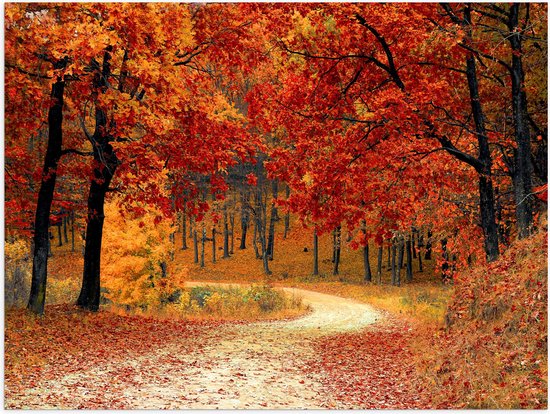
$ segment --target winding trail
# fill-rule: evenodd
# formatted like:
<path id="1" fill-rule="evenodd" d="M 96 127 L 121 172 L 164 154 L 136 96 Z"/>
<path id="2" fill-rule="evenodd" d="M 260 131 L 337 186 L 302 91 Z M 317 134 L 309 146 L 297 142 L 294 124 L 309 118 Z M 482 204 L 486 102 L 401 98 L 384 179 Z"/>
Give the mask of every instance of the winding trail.
<path id="1" fill-rule="evenodd" d="M 77 371 L 56 380 L 38 384 L 17 405 L 22 408 L 76 408 L 80 406 L 107 409 L 191 409 L 195 408 L 214 409 L 291 409 L 314 409 L 332 406 L 331 397 L 323 389 L 320 379 L 305 368 L 317 362 L 312 343 L 321 337 L 344 332 L 359 331 L 383 317 L 368 305 L 348 299 L 301 289 L 282 288 L 290 294 L 298 295 L 312 308 L 312 312 L 301 318 L 290 321 L 264 322 L 243 325 L 231 324 L 221 326 L 214 335 L 205 335 L 203 346 L 195 352 L 184 350 L 178 342 L 168 343 L 154 353 L 127 360 L 103 364 L 88 371 Z M 187 285 L 210 284 L 196 282 Z"/>

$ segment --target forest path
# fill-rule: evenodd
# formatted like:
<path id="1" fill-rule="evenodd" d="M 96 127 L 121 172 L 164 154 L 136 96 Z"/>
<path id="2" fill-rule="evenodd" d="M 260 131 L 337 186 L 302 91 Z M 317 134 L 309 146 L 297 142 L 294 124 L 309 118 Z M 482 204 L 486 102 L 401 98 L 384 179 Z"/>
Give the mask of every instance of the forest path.
<path id="1" fill-rule="evenodd" d="M 331 398 L 323 388 L 319 374 L 308 368 L 317 363 L 313 345 L 316 339 L 338 333 L 358 331 L 383 317 L 368 305 L 348 299 L 301 289 L 284 288 L 288 293 L 298 295 L 312 308 L 312 312 L 301 318 L 290 321 L 266 322 L 247 324 L 227 324 L 196 338 L 202 347 L 190 351 L 177 341 L 169 343 L 152 353 L 96 366 L 90 370 L 71 373 L 55 380 L 39 384 L 24 396 L 21 407 L 59 408 L 146 409 L 191 409 L 195 408 L 214 409 L 245 409 L 324 408 L 333 406 Z M 210 284 L 196 282 L 188 285 Z"/>

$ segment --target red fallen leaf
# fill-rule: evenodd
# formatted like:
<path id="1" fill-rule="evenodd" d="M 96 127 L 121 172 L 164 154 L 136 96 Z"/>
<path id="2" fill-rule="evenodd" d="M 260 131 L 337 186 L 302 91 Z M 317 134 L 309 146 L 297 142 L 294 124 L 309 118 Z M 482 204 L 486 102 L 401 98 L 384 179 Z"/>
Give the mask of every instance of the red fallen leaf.
<path id="1" fill-rule="evenodd" d="M 299 382 L 300 384 L 304 384 L 306 382 L 304 380 L 300 380 Z"/>

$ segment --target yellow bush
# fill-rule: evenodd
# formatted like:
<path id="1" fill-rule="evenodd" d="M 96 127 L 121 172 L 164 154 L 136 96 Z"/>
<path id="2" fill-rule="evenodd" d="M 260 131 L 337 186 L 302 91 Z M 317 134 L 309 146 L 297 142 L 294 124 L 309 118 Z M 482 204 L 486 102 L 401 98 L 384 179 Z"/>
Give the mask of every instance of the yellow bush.
<path id="1" fill-rule="evenodd" d="M 218 292 L 214 292 L 212 295 L 206 298 L 204 307 L 205 309 L 208 313 L 221 314 L 223 310 L 224 303 L 222 295 Z"/>
<path id="2" fill-rule="evenodd" d="M 155 225 L 155 219 L 162 214 L 155 209 L 144 207 L 145 213 L 140 215 L 128 213 L 123 217 L 115 201 L 106 204 L 105 210 L 106 214 L 102 253 L 102 284 L 104 288 L 104 295 L 107 300 L 131 308 L 139 307 L 143 309 L 160 306 L 161 298 L 174 291 L 174 285 L 168 274 L 168 266 L 174 247 L 170 240 L 170 235 L 174 230 L 171 219 L 163 219 Z M 163 273 L 162 265 L 166 266 Z"/>
<path id="3" fill-rule="evenodd" d="M 32 271 L 32 259 L 30 249 L 30 244 L 27 240 L 16 238 L 5 242 L 5 303 L 7 307 L 19 307 L 24 306 L 28 298 L 30 290 L 30 283 Z"/>

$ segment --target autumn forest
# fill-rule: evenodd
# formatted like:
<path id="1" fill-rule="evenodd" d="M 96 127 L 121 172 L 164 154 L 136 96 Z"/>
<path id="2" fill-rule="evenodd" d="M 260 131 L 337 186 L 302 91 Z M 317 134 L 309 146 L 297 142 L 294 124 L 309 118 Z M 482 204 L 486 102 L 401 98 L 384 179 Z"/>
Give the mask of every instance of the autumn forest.
<path id="1" fill-rule="evenodd" d="M 4 407 L 14 409 L 248 409 L 372 409 L 547 408 L 547 176 L 547 18 L 546 3 L 5 3 L 4 8 L 4 293 Z"/>

